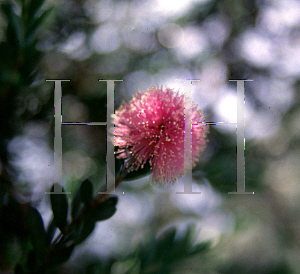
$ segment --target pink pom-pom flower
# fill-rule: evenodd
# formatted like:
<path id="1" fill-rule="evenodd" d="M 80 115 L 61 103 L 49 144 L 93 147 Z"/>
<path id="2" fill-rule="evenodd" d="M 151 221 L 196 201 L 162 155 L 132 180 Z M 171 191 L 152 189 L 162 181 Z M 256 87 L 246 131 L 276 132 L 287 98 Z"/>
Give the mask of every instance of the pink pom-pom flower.
<path id="1" fill-rule="evenodd" d="M 146 162 L 149 161 L 152 171 L 152 175 L 151 182 L 157 182 L 164 183 L 169 182 L 174 183 L 179 177 L 184 175 L 184 113 L 185 107 L 184 100 L 184 96 L 168 88 L 164 90 L 163 87 L 153 87 L 143 93 L 139 91 L 133 96 L 132 100 L 128 103 L 123 102 L 119 109 L 115 111 L 114 120 L 115 125 L 114 132 L 114 145 L 119 147 L 117 153 L 117 158 L 122 159 L 133 157 L 130 162 L 133 169 L 143 168 Z M 199 124 L 205 120 L 202 113 L 193 103 L 191 111 L 192 133 L 192 165 L 194 167 L 206 145 L 206 138 L 208 131 L 208 126 Z"/>

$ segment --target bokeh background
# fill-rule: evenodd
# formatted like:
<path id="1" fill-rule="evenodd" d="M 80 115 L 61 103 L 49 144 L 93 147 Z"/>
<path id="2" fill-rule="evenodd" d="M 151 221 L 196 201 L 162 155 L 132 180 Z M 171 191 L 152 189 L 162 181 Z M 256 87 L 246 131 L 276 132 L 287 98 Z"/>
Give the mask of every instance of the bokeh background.
<path id="1" fill-rule="evenodd" d="M 46 0 L 41 7 L 41 11 L 52 8 L 43 24 L 37 27 L 32 38 L 29 31 L 22 36 L 22 29 L 26 29 L 26 20 L 16 23 L 21 34 L 18 38 L 10 37 L 10 21 L 22 13 L 22 0 L 11 1 L 0 2 L 12 4 L 11 19 L 3 9 L 0 14 L 0 28 L 1 56 L 0 60 L 1 154 L 0 166 L 1 178 L 1 203 L 5 204 L 7 197 L 4 184 L 11 188 L 15 200 L 21 205 L 29 203 L 39 209 L 47 226 L 51 216 L 49 197 L 45 193 L 53 185 L 54 84 L 44 79 L 72 79 L 62 84 L 62 118 L 64 122 L 104 122 L 111 118 L 106 116 L 106 83 L 97 79 L 124 79 L 115 85 L 115 110 L 123 101 L 129 101 L 135 92 L 157 85 L 183 91 L 183 84 L 174 79 L 202 79 L 193 84 L 192 97 L 204 113 L 208 122 L 236 122 L 236 84 L 229 79 L 254 79 L 245 83 L 245 159 L 246 191 L 254 191 L 255 195 L 228 195 L 228 191 L 235 191 L 236 173 L 236 126 L 227 124 L 210 126 L 209 143 L 193 173 L 193 191 L 201 191 L 201 195 L 178 195 L 176 191 L 183 191 L 183 180 L 168 186 L 150 185 L 150 177 L 124 181 L 116 190 L 119 200 L 117 213 L 109 220 L 99 223 L 91 236 L 76 249 L 68 261 L 57 268 L 55 273 L 166 273 L 157 266 L 142 270 L 134 254 L 140 244 L 147 244 L 168 228 L 176 227 L 177 238 L 184 234 L 188 226 L 193 224 L 193 244 L 210 241 L 209 249 L 170 263 L 168 273 L 300 273 L 299 163 L 300 159 L 300 2 L 293 0 L 184 0 L 145 0 L 139 1 L 97 0 Z M 69 126 L 62 126 L 63 150 L 63 186 L 74 194 L 80 182 L 89 177 L 96 189 L 106 184 L 106 126 Z M 5 251 L 1 252 L 1 268 L 8 273 L 22 257 L 22 228 L 14 218 L 7 219 L 2 216 L 0 225 L 2 246 Z M 152 257 L 153 250 L 147 248 L 146 256 Z"/>

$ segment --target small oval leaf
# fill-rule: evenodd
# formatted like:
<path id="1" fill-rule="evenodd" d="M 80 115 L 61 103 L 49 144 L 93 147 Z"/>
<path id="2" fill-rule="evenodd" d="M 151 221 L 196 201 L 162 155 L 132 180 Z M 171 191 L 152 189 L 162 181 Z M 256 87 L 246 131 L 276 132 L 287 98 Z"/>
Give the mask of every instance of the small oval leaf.
<path id="1" fill-rule="evenodd" d="M 80 188 L 79 188 L 74 197 L 72 201 L 71 214 L 72 219 L 74 220 L 78 215 L 78 213 L 79 213 L 82 206 L 81 196 L 80 192 Z"/>
<path id="2" fill-rule="evenodd" d="M 157 238 L 156 243 L 156 251 L 155 253 L 156 259 L 162 258 L 160 259 L 165 259 L 165 258 L 171 250 L 175 244 L 175 240 L 176 234 L 177 232 L 175 227 L 171 227 L 165 231 Z"/>
<path id="3" fill-rule="evenodd" d="M 63 232 L 67 224 L 68 204 L 68 202 L 66 194 L 51 194 L 50 197 L 52 210 L 54 217 L 55 225 Z M 54 192 L 54 188 L 55 184 L 54 184 L 51 189 L 51 192 Z M 64 189 L 62 188 L 63 193 L 64 191 Z M 58 187 L 60 187 L 62 186 L 59 186 L 57 183 Z"/>
<path id="4" fill-rule="evenodd" d="M 36 18 L 32 18 L 28 24 L 27 29 L 27 39 L 31 40 L 33 35 L 34 36 L 37 29 L 42 26 L 45 20 L 49 17 L 51 13 L 54 8 L 52 7 L 43 12 L 40 16 Z"/>
<path id="5" fill-rule="evenodd" d="M 93 222 L 102 221 L 108 219 L 112 217 L 116 211 L 116 205 L 118 201 L 118 197 L 116 196 L 110 196 L 108 199 L 98 204 L 89 211 L 88 212 L 86 216 L 90 221 L 95 221 Z"/>
<path id="6" fill-rule="evenodd" d="M 78 230 L 78 235 L 76 239 L 74 244 L 77 245 L 84 241 L 93 231 L 95 227 L 95 222 L 94 222 L 87 218 L 84 218 L 81 224 L 81 225 Z"/>
<path id="7" fill-rule="evenodd" d="M 90 180 L 86 179 L 87 180 L 83 181 L 80 187 L 80 193 L 82 202 L 86 205 L 90 204 L 90 203 L 93 199 L 93 185 Z"/>
<path id="8" fill-rule="evenodd" d="M 67 246 L 63 245 L 58 247 L 57 248 L 54 253 L 53 251 L 49 257 L 49 266 L 52 267 L 56 265 L 58 265 L 67 261 L 70 257 L 72 253 L 74 248 L 74 243 L 73 245 Z"/>
<path id="9" fill-rule="evenodd" d="M 123 180 L 124 181 L 130 181 L 139 179 L 149 175 L 152 173 L 151 167 L 149 161 L 147 161 L 143 167 L 142 169 L 141 167 L 136 170 L 134 170 L 126 174 Z"/>
<path id="10" fill-rule="evenodd" d="M 8 3 L 3 3 L 5 4 L 1 4 L 1 9 L 7 18 L 8 25 L 6 31 L 6 38 L 7 40 L 14 49 L 15 50 L 19 50 L 20 46 L 23 41 L 23 31 L 21 19 L 14 11 L 12 5 Z"/>
<path id="11" fill-rule="evenodd" d="M 30 206 L 26 217 L 26 223 L 31 241 L 34 249 L 38 255 L 38 256 L 42 256 L 46 250 L 47 249 L 46 238 L 46 234 L 42 218 L 39 212 L 34 208 Z"/>
<path id="12" fill-rule="evenodd" d="M 56 227 L 54 219 L 52 219 L 47 228 L 46 235 L 46 241 L 49 246 L 51 242 L 55 233 L 57 227 Z"/>
<path id="13" fill-rule="evenodd" d="M 29 6 L 28 13 L 30 18 L 34 17 L 39 8 L 40 8 L 45 1 L 46 0 L 33 0 L 29 2 Z"/>

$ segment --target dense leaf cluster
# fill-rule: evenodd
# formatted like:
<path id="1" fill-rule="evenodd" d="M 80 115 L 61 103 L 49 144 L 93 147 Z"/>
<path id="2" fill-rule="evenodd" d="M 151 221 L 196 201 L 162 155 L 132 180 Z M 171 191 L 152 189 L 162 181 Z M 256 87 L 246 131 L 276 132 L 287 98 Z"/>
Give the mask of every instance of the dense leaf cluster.
<path id="1" fill-rule="evenodd" d="M 73 199 L 71 209 L 71 220 L 68 220 L 69 204 L 66 194 L 51 194 L 51 205 L 53 214 L 53 218 L 46 230 L 40 212 L 35 208 L 30 206 L 27 213 L 26 219 L 26 223 L 32 248 L 28 253 L 27 262 L 22 266 L 18 263 L 15 270 L 16 273 L 44 273 L 69 259 L 75 246 L 84 241 L 94 230 L 96 222 L 107 220 L 115 214 L 118 200 L 117 196 L 111 195 L 103 201 L 94 201 L 92 184 L 89 180 L 85 180 L 81 185 L 77 193 Z M 54 184 L 50 190 L 54 192 Z M 58 234 L 56 238 L 53 237 Z"/>

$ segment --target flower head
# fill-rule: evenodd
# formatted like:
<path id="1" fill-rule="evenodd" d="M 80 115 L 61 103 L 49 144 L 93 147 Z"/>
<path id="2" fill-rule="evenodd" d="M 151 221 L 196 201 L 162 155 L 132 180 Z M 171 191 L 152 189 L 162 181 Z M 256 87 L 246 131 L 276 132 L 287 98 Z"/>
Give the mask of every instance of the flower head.
<path id="1" fill-rule="evenodd" d="M 114 131 L 114 138 L 115 146 L 119 147 L 117 158 L 127 158 L 129 153 L 131 157 L 131 164 L 134 169 L 143 168 L 144 164 L 149 161 L 152 171 L 152 177 L 151 182 L 158 182 L 162 183 L 169 182 L 174 183 L 179 177 L 184 175 L 184 112 L 185 108 L 184 101 L 184 96 L 170 89 L 163 90 L 163 88 L 154 87 L 144 93 L 138 91 L 129 103 L 123 102 L 119 109 L 115 112 L 114 119 L 115 126 Z M 205 147 L 208 127 L 199 125 L 205 119 L 202 113 L 193 103 L 191 111 L 192 127 L 192 162 L 194 167 L 201 154 Z"/>

